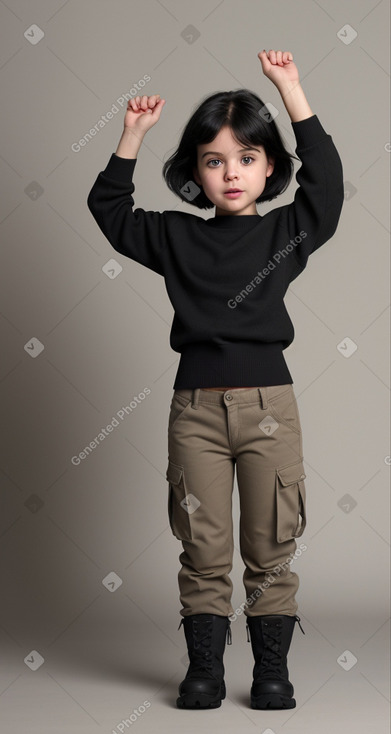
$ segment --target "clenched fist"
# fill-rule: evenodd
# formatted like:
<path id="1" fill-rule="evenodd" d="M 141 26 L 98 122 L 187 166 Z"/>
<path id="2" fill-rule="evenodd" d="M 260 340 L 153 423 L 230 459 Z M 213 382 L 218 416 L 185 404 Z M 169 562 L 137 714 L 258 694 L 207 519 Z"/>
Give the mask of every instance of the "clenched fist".
<path id="1" fill-rule="evenodd" d="M 160 98 L 159 94 L 149 96 L 145 95 L 141 97 L 138 96 L 128 101 L 127 109 L 124 121 L 124 128 L 129 129 L 142 136 L 159 120 L 162 109 L 166 101 Z"/>

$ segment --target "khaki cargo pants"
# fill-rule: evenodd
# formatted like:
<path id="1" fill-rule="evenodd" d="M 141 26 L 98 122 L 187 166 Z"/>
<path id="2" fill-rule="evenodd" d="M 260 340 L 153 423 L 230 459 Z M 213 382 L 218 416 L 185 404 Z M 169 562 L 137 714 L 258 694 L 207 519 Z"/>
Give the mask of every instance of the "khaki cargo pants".
<path id="1" fill-rule="evenodd" d="M 235 614 L 231 604 L 232 582 L 229 576 L 233 560 L 233 532 L 232 499 L 235 464 L 240 506 L 240 551 L 245 567 L 243 578 L 246 596 L 242 611 L 249 616 L 272 614 L 295 615 L 298 607 L 295 597 L 299 584 L 298 575 L 290 569 L 297 547 L 295 539 L 302 535 L 306 523 L 304 471 L 302 449 L 302 435 L 298 408 L 292 384 L 217 391 L 198 389 L 176 389 L 171 400 L 168 428 L 168 518 L 173 535 L 182 542 L 183 551 L 179 557 L 181 567 L 178 576 L 182 616 L 203 613 L 231 616 Z"/>

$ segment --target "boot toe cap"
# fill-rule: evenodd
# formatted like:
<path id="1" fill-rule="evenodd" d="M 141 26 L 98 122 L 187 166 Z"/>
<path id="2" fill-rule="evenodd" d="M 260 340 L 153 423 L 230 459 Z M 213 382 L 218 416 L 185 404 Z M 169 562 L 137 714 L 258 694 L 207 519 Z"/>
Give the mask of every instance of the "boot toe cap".
<path id="1" fill-rule="evenodd" d="M 251 692 L 254 697 L 258 697 L 264 695 L 272 694 L 276 694 L 289 697 L 292 697 L 294 693 L 294 689 L 292 684 L 288 681 L 278 680 L 269 680 L 265 679 L 265 680 L 253 683 Z"/>
<path id="2" fill-rule="evenodd" d="M 210 679 L 189 679 L 191 678 L 183 680 L 179 687 L 179 695 L 183 696 L 184 695 L 204 694 L 214 696 L 220 692 L 221 684 L 219 681 Z"/>

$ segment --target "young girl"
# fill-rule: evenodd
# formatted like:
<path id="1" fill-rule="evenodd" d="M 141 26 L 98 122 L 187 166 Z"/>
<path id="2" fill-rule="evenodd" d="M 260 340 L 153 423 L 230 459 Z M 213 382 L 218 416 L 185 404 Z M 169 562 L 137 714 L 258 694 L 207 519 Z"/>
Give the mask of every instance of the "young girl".
<path id="1" fill-rule="evenodd" d="M 156 212 L 133 208 L 133 173 L 144 134 L 158 121 L 165 102 L 158 94 L 129 100 L 121 140 L 104 171 L 100 172 L 88 196 L 88 207 L 114 250 L 163 276 L 175 312 L 170 337 L 171 349 L 181 353 L 170 410 L 168 428 L 168 516 L 173 535 L 181 541 L 179 581 L 182 620 L 191 664 L 179 688 L 178 707 L 216 708 L 226 696 L 223 659 L 226 637 L 231 644 L 230 624 L 237 617 L 231 605 L 233 542 L 232 499 L 235 464 L 240 502 L 240 549 L 245 568 L 243 580 L 247 596 L 243 609 L 254 657 L 251 708 L 294 708 L 293 687 L 288 677 L 287 656 L 296 620 L 298 577 L 290 568 L 297 547 L 295 538 L 301 536 L 306 524 L 306 497 L 301 424 L 291 376 L 282 351 L 293 342 L 294 330 L 283 300 L 289 284 L 306 268 L 308 257 L 335 234 L 344 198 L 341 160 L 332 140 L 310 108 L 299 81 L 299 75 L 290 52 L 264 50 L 258 54 L 264 75 L 275 84 L 290 117 L 301 166 L 296 175 L 298 186 L 292 203 L 258 215 L 256 204 L 274 199 L 287 188 L 293 174 L 292 154 L 285 149 L 272 113 L 257 95 L 246 89 L 217 93 L 205 99 L 188 121 L 176 151 L 162 168 L 167 185 L 182 201 L 202 209 L 217 208 L 210 219 L 179 211 Z"/>

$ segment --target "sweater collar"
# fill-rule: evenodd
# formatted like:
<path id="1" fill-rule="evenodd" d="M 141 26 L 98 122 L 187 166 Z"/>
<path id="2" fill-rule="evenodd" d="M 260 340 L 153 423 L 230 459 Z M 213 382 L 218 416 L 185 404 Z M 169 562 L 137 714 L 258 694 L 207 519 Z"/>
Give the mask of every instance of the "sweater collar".
<path id="1" fill-rule="evenodd" d="M 261 215 L 255 214 L 257 215 L 225 215 L 215 216 L 205 220 L 207 226 L 214 228 L 245 229 L 250 225 L 254 225 L 263 218 Z"/>

